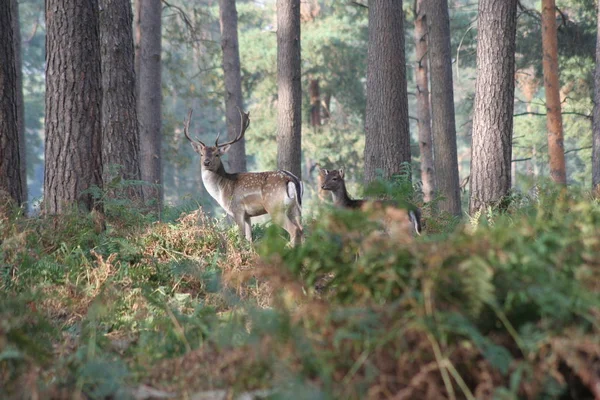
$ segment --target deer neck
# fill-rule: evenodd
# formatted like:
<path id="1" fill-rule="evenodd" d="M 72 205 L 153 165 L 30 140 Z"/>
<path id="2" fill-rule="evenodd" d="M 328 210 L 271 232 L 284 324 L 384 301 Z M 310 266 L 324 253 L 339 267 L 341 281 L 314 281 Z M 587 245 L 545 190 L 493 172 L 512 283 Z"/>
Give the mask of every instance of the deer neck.
<path id="1" fill-rule="evenodd" d="M 335 205 L 339 207 L 351 208 L 355 208 L 360 207 L 362 202 L 358 200 L 354 200 L 349 197 L 347 190 L 344 183 L 342 183 L 339 188 L 334 191 L 332 191 L 332 195 L 333 199 Z"/>
<path id="2" fill-rule="evenodd" d="M 205 187 L 208 192 L 228 214 L 232 215 L 230 208 L 230 201 L 234 183 L 234 174 L 227 173 L 222 164 L 217 171 L 212 171 L 202 168 L 202 179 Z"/>

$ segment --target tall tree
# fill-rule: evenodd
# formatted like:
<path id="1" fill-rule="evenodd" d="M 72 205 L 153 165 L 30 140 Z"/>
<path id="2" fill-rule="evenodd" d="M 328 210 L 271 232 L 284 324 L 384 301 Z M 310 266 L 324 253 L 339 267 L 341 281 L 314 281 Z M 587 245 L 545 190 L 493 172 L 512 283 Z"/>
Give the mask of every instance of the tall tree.
<path id="1" fill-rule="evenodd" d="M 410 142 L 404 46 L 404 35 L 402 1 L 392 0 L 380 0 L 369 4 L 369 16 L 368 29 L 369 33 L 368 50 L 366 123 L 365 158 L 365 182 L 369 183 L 378 177 L 378 171 L 382 171 L 384 179 L 401 172 L 402 163 L 410 161 Z"/>
<path id="2" fill-rule="evenodd" d="M 139 134 L 135 95 L 136 87 L 134 64 L 133 30 L 132 25 L 133 14 L 130 0 L 99 0 L 101 8 L 100 17 L 100 31 L 103 99 L 102 106 L 102 123 L 103 145 L 102 149 L 103 177 L 105 183 L 116 176 L 131 180 L 141 180 L 139 158 Z M 140 199 L 142 195 L 140 186 L 128 186 L 126 195 L 132 199 Z"/>
<path id="3" fill-rule="evenodd" d="M 21 39 L 19 15 L 19 5 L 17 0 L 11 0 L 12 11 L 13 36 L 16 79 L 17 88 L 16 95 L 19 136 L 20 168 L 20 173 L 23 193 L 22 196 L 23 201 L 28 201 L 27 178 L 27 173 L 25 129 L 25 111 L 23 91 L 22 62 Z"/>
<path id="4" fill-rule="evenodd" d="M 243 110 L 243 99 L 241 85 L 240 56 L 239 52 L 238 31 L 238 18 L 235 0 L 219 0 L 221 39 L 221 44 L 223 55 L 223 66 L 225 81 L 225 93 L 226 117 L 229 140 L 234 140 L 239 133 L 241 128 L 241 117 L 240 110 Z M 242 172 L 246 171 L 245 139 L 242 139 L 233 145 L 229 152 L 229 171 L 236 172 Z"/>
<path id="5" fill-rule="evenodd" d="M 544 84 L 546 97 L 547 117 L 548 152 L 549 158 L 550 175 L 554 182 L 561 184 L 566 185 L 566 174 L 562 117 L 561 110 L 558 62 L 558 47 L 556 17 L 556 8 L 554 0 L 542 0 L 542 39 Z"/>
<path id="6" fill-rule="evenodd" d="M 432 132 L 434 152 L 434 163 L 436 188 L 443 197 L 439 204 L 440 210 L 455 215 L 460 215 L 461 211 L 459 182 L 456 135 L 452 69 L 452 62 L 450 40 L 450 28 L 448 6 L 447 0 L 430 0 L 427 9 L 427 22 L 429 30 L 429 49 L 431 92 Z"/>
<path id="7" fill-rule="evenodd" d="M 141 53 L 140 49 L 141 43 L 141 5 L 143 0 L 133 0 L 134 14 L 133 30 L 134 38 L 134 60 L 136 80 L 136 99 L 139 99 L 139 87 L 140 67 Z"/>
<path id="8" fill-rule="evenodd" d="M 596 54 L 595 53 L 596 61 L 594 79 L 594 97 L 593 120 L 593 129 L 592 136 L 593 140 L 592 153 L 592 186 L 597 197 L 600 197 L 600 1 L 597 7 L 597 31 Z"/>
<path id="9" fill-rule="evenodd" d="M 493 0 L 480 0 L 478 12 L 477 53 L 477 73 L 474 109 L 471 154 L 470 203 L 469 210 L 473 214 L 482 208 L 497 202 L 507 195 L 511 187 L 511 158 L 514 100 L 516 15 L 518 0 L 508 0 L 500 2 Z"/>
<path id="10" fill-rule="evenodd" d="M 277 10 L 277 75 L 278 97 L 277 138 L 277 165 L 279 169 L 288 170 L 298 177 L 301 178 L 301 65 L 300 34 L 301 30 L 300 23 L 300 0 L 277 0 L 276 4 Z"/>
<path id="11" fill-rule="evenodd" d="M 102 187 L 101 140 L 101 101 L 102 97 L 101 80 L 100 47 L 98 27 L 98 1 L 92 0 L 83 2 L 76 0 L 46 0 L 46 93 L 44 206 L 45 212 L 53 214 L 66 212 L 75 202 L 82 208 L 90 211 L 98 207 L 88 189 L 94 185 Z"/>
<path id="12" fill-rule="evenodd" d="M 162 205 L 163 192 L 162 187 L 162 161 L 161 138 L 161 103 L 162 99 L 161 88 L 161 19 L 162 9 L 160 0 L 140 0 L 140 50 L 139 81 L 138 112 L 140 135 L 140 160 L 142 180 L 154 185 L 144 187 L 144 200 L 154 200 L 159 210 Z"/>
<path id="13" fill-rule="evenodd" d="M 423 197 L 424 202 L 429 202 L 433 200 L 435 191 L 435 182 L 431 125 L 429 90 L 428 63 L 429 59 L 428 52 L 428 38 L 426 17 L 425 0 L 417 0 L 415 6 L 415 47 L 416 59 L 415 70 L 417 109 L 417 124 L 421 164 L 421 174 Z"/>
<path id="14" fill-rule="evenodd" d="M 0 191 L 6 192 L 20 206 L 24 200 L 22 187 L 24 183 L 21 176 L 20 165 L 21 161 L 20 146 L 19 123 L 17 109 L 17 75 L 15 65 L 15 49 L 13 43 L 13 16 L 11 2 L 5 1 L 0 3 Z"/>

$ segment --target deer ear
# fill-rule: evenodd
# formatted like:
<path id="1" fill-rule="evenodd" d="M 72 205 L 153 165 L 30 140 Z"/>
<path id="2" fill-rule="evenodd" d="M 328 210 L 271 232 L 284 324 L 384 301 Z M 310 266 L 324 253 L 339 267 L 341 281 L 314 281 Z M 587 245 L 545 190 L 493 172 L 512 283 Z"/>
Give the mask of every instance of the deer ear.
<path id="1" fill-rule="evenodd" d="M 325 175 L 329 174 L 329 171 L 326 169 L 320 169 L 320 173 L 321 175 Z"/>
<path id="2" fill-rule="evenodd" d="M 344 178 L 344 169 L 342 168 L 343 169 L 339 169 L 339 174 L 342 179 Z"/>
<path id="3" fill-rule="evenodd" d="M 218 150 L 221 155 L 227 153 L 232 145 L 228 144 L 218 148 Z"/>
<path id="4" fill-rule="evenodd" d="M 191 142 L 191 144 L 195 152 L 200 153 L 204 150 L 205 146 L 203 144 L 194 142 Z"/>

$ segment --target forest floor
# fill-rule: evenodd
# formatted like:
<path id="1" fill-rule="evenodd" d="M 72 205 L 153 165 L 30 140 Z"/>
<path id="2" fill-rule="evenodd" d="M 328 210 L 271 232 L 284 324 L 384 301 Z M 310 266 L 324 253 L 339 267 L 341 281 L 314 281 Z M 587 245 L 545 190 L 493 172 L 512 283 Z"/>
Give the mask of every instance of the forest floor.
<path id="1" fill-rule="evenodd" d="M 290 249 L 281 230 L 268 224 L 254 225 L 255 244 L 240 240 L 235 229 L 199 210 L 170 209 L 159 221 L 125 202 L 106 202 L 106 231 L 99 228 L 94 216 L 74 213 L 56 217 L 24 217 L 9 206 L 0 211 L 0 397 L 9 399 L 114 398 L 158 399 L 163 398 L 223 399 L 240 398 L 323 399 L 600 399 L 600 204 L 584 194 L 570 195 L 550 191 L 539 198 L 515 197 L 505 212 L 491 210 L 461 221 L 424 212 L 426 226 L 423 236 L 386 235 L 364 214 L 322 208 L 305 217 L 306 239 L 303 245 Z"/>

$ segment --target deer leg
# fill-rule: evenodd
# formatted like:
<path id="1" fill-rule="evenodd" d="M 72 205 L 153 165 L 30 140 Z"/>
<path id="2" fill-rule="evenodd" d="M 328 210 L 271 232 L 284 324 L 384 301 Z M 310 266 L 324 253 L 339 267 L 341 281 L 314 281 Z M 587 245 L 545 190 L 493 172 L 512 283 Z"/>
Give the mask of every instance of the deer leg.
<path id="1" fill-rule="evenodd" d="M 289 233 L 290 237 L 290 243 L 294 246 L 298 245 L 302 242 L 303 236 L 303 229 L 301 223 L 301 218 L 299 210 L 293 209 L 286 212 L 283 226 L 285 230 Z"/>
<path id="2" fill-rule="evenodd" d="M 235 216 L 235 221 L 239 229 L 240 233 L 240 235 L 245 237 L 249 242 L 252 242 L 251 225 L 250 221 L 250 217 L 244 213 Z"/>

